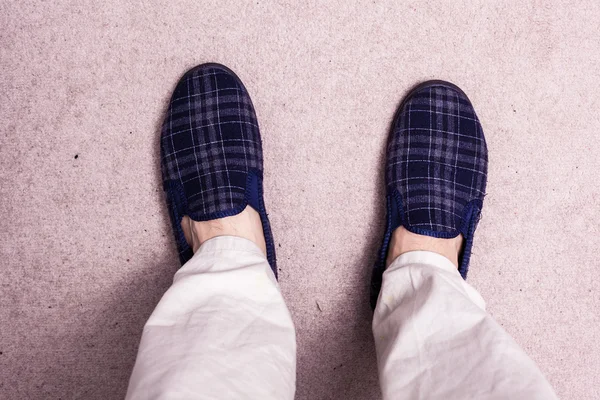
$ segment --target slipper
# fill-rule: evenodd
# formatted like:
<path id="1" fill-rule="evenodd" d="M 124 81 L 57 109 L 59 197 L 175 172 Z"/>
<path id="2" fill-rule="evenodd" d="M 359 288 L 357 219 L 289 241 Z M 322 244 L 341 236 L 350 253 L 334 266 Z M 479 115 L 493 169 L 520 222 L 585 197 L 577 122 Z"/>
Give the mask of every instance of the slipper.
<path id="1" fill-rule="evenodd" d="M 180 259 L 182 265 L 192 258 L 193 252 L 186 240 L 180 224 L 185 215 L 196 221 L 205 221 L 237 215 L 249 205 L 259 213 L 265 237 L 268 261 L 276 277 L 277 273 L 274 242 L 263 198 L 263 161 L 261 137 L 255 111 L 248 92 L 239 78 L 229 69 L 223 65 L 211 63 L 198 66 L 185 73 L 174 90 L 162 129 L 161 140 L 161 166 L 164 190 Z"/>
<path id="2" fill-rule="evenodd" d="M 387 146 L 386 176 L 387 214 L 384 238 L 373 272 L 371 286 L 371 307 L 375 308 L 381 287 L 391 237 L 394 230 L 401 226 L 414 233 L 439 238 L 453 238 L 461 234 L 464 238 L 463 247 L 459 255 L 459 273 L 466 280 L 475 230 L 481 214 L 487 181 L 488 153 L 482 128 L 470 101 L 464 92 L 455 85 L 444 81 L 429 81 L 415 87 L 404 100 L 397 112 Z"/>

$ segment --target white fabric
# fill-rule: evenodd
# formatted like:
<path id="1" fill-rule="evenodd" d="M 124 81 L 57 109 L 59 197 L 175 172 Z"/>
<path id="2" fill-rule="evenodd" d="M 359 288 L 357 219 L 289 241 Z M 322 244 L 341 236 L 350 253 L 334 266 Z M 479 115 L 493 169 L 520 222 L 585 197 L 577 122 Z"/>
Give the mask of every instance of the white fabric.
<path id="1" fill-rule="evenodd" d="M 237 400 L 241 399 L 280 400 L 293 399 L 295 391 L 296 346 L 294 326 L 267 261 L 256 245 L 245 239 L 233 237 L 218 237 L 204 243 L 194 257 L 176 273 L 173 285 L 163 297 L 144 328 L 137 359 L 129 384 L 127 399 L 202 399 Z M 506 333 L 484 310 L 484 302 L 476 291 L 464 282 L 449 260 L 432 252 L 410 252 L 399 257 L 384 274 L 383 286 L 373 323 L 382 389 L 385 399 L 554 399 L 554 393 L 535 365 Z"/>
<path id="2" fill-rule="evenodd" d="M 377 352 L 380 381 L 384 399 L 475 399 L 479 400 L 498 399 L 556 399 L 554 392 L 535 364 L 506 332 L 485 310 L 485 303 L 477 291 L 462 279 L 456 268 L 447 258 L 435 253 L 424 251 L 416 251 L 402 254 L 384 272 L 382 289 L 374 315 L 373 328 Z"/>
<path id="3" fill-rule="evenodd" d="M 204 243 L 192 258 L 176 273 L 172 287 L 168 290 L 145 325 L 126 399 L 146 400 L 161 399 L 237 399 L 293 399 L 295 391 L 296 365 L 296 346 L 294 325 L 266 258 L 254 243 L 246 239 L 234 237 L 217 237 Z"/>

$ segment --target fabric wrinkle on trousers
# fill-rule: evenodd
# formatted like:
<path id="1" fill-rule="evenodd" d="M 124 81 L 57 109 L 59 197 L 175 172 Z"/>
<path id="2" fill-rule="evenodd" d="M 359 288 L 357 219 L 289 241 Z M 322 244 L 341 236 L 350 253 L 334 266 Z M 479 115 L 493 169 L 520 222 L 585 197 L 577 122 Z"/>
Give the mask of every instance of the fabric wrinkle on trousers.
<path id="1" fill-rule="evenodd" d="M 128 389 L 127 399 L 238 399 L 285 400 L 294 398 L 296 373 L 296 344 L 294 326 L 276 280 L 264 255 L 254 243 L 242 238 L 224 236 L 211 239 L 202 245 L 194 257 L 176 273 L 172 287 L 166 292 L 145 326 Z M 394 261 L 384 274 L 382 289 L 373 322 L 381 387 L 384 399 L 555 399 L 555 395 L 537 367 L 510 337 L 484 310 L 484 303 L 477 291 L 465 282 L 448 259 L 432 252 L 419 251 L 404 254 Z"/>
<path id="2" fill-rule="evenodd" d="M 206 241 L 195 254 L 175 275 L 173 284 L 160 301 L 144 328 L 136 362 L 129 385 L 126 399 L 293 399 L 295 391 L 296 363 L 296 343 L 294 326 L 270 266 L 261 250 L 251 241 L 239 237 L 223 236 Z"/>
<path id="3" fill-rule="evenodd" d="M 428 251 L 413 251 L 400 255 L 384 272 L 382 288 L 373 319 L 373 331 L 377 353 L 380 382 L 384 399 L 528 399 L 557 399 L 555 393 L 536 365 L 507 333 L 485 310 L 485 303 L 477 291 L 461 277 L 455 265 L 444 256 Z"/>

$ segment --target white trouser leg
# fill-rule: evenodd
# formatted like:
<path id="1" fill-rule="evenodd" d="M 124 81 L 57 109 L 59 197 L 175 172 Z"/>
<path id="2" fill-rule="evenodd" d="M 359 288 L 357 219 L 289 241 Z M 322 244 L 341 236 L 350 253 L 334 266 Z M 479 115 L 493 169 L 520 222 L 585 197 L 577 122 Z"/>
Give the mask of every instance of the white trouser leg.
<path id="1" fill-rule="evenodd" d="M 127 399 L 153 400 L 158 399 L 278 399 L 293 399 L 295 391 L 296 365 L 296 345 L 294 325 L 267 260 L 255 244 L 246 239 L 228 236 L 214 238 L 204 243 L 189 262 L 184 265 L 175 275 L 173 284 L 160 301 L 144 328 L 136 362 L 129 384 Z"/>
<path id="2" fill-rule="evenodd" d="M 376 344 L 380 381 L 384 399 L 441 399 L 445 400 L 462 399 L 528 399 L 557 399 L 556 395 L 538 368 L 516 343 L 485 310 L 485 304 L 478 292 L 463 280 L 455 267 L 447 258 L 435 253 L 423 251 L 415 251 L 400 255 L 384 273 L 383 284 L 374 316 L 373 331 Z"/>

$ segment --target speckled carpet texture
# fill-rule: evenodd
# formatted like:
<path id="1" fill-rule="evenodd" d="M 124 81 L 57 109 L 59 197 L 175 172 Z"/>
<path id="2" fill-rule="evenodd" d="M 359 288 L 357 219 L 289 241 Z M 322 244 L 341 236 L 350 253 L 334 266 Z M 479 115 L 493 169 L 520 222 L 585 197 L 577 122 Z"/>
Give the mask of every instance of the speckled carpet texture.
<path id="1" fill-rule="evenodd" d="M 468 281 L 481 292 L 491 313 L 539 365 L 562 399 L 600 399 L 600 234 L 600 29 L 600 1 L 563 1 L 281 1 L 35 1 L 4 0 L 0 4 L 0 399 L 118 399 L 124 396 L 143 326 L 179 266 L 161 186 L 158 136 L 169 98 L 178 79 L 187 69 L 204 62 L 220 62 L 233 69 L 246 84 L 256 108 L 264 144 L 266 200 L 276 245 L 281 288 L 297 327 L 298 349 L 297 399 L 380 399 L 374 347 L 370 331 L 369 279 L 383 230 L 384 208 L 383 177 L 384 146 L 396 107 L 411 87 L 427 79 L 444 79 L 459 85 L 470 97 L 484 128 L 490 155 L 488 188 L 482 218 L 475 237 Z"/>

